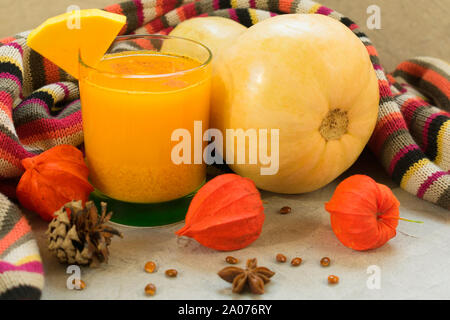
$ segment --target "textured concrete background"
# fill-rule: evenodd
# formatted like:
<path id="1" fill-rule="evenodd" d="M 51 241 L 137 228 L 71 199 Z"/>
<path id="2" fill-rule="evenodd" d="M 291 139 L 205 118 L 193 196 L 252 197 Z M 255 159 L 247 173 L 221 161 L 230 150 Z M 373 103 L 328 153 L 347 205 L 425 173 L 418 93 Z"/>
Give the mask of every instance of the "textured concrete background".
<path id="1" fill-rule="evenodd" d="M 229 253 L 216 251 L 202 246 L 194 240 L 175 237 L 174 232 L 182 227 L 183 223 L 167 227 L 150 229 L 120 228 L 124 235 L 124 239 L 113 239 L 109 263 L 98 268 L 82 268 L 81 277 L 88 287 L 81 291 L 66 289 L 66 266 L 59 263 L 47 250 L 45 231 L 47 224 L 35 214 L 29 216 L 41 251 L 46 277 L 46 284 L 42 299 L 230 299 L 234 300 L 245 299 L 434 299 L 450 299 L 450 275 L 447 268 L 450 264 L 450 216 L 448 211 L 421 200 L 400 189 L 385 174 L 374 158 L 366 152 L 354 166 L 328 186 L 314 192 L 302 195 L 284 195 L 262 192 L 266 218 L 261 236 L 247 248 Z M 343 246 L 336 238 L 331 228 L 329 215 L 324 209 L 324 202 L 328 201 L 339 182 L 350 175 L 364 173 L 381 183 L 388 185 L 401 203 L 400 216 L 406 218 L 425 222 L 421 224 L 400 221 L 396 237 L 379 249 L 362 252 L 357 252 Z M 256 257 L 260 265 L 268 267 L 276 273 L 263 296 L 247 294 L 232 294 L 230 284 L 220 279 L 216 273 L 227 265 L 223 259 L 231 254 L 240 260 L 239 267 L 243 267 L 247 259 Z M 292 267 L 289 262 L 282 264 L 275 261 L 276 253 L 284 253 L 290 260 L 298 255 L 304 262 L 298 267 Z M 376 289 L 367 285 L 373 265 L 379 268 L 380 287 Z M 157 287 L 157 294 L 151 298 L 145 297 L 144 288 L 147 283 L 154 283 Z M 152 260 L 159 266 L 155 274 L 145 273 L 143 269 L 146 262 Z M 332 274 L 340 276 L 340 283 L 334 286 L 327 285 L 327 277 Z M 164 271 L 170 268 L 178 269 L 178 277 L 174 279 L 165 276 Z M 320 267 L 319 260 L 325 256 L 330 257 L 332 262 L 328 268 Z M 280 215 L 277 211 L 284 206 L 291 206 L 292 214 Z"/>
<path id="2" fill-rule="evenodd" d="M 349 17 L 357 22 L 373 41 L 380 54 L 383 64 L 387 70 L 391 70 L 403 60 L 420 55 L 428 55 L 449 60 L 450 50 L 449 32 L 450 28 L 450 0 L 322 0 L 321 3 Z M 119 1 L 109 0 L 0 0 L 0 38 L 33 28 L 49 17 L 65 12 L 66 8 L 71 5 L 77 5 L 83 9 L 96 7 L 100 8 Z M 367 30 L 366 23 L 368 16 L 366 12 L 368 6 L 374 4 L 381 8 L 381 15 L 382 21 L 381 30 Z"/>

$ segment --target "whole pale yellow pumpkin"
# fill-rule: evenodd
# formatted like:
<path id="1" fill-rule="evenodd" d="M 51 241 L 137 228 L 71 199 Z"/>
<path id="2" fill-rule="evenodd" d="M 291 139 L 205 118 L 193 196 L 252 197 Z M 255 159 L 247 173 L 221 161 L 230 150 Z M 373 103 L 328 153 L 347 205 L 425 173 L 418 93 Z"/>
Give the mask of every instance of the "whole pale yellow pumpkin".
<path id="1" fill-rule="evenodd" d="M 177 25 L 170 33 L 169 35 L 181 37 L 197 41 L 207 46 L 211 50 L 213 57 L 217 55 L 222 48 L 225 48 L 232 44 L 237 37 L 247 29 L 246 27 L 233 20 L 227 18 L 216 16 L 212 16 L 208 17 L 204 17 L 192 18 L 184 21 Z"/>
<path id="2" fill-rule="evenodd" d="M 259 141 L 252 146 L 248 138 L 245 144 L 229 143 L 231 139 L 225 139 L 223 155 L 234 150 L 233 161 L 226 159 L 230 166 L 236 173 L 252 179 L 259 188 L 280 193 L 301 193 L 313 191 L 331 182 L 354 163 L 369 140 L 377 119 L 379 96 L 377 79 L 367 51 L 361 41 L 344 24 L 323 15 L 301 14 L 288 14 L 267 19 L 251 27 L 236 39 L 232 45 L 220 53 L 216 61 L 216 70 L 213 79 L 211 114 L 211 127 L 220 129 L 225 135 L 226 129 L 254 129 L 260 137 L 264 137 L 258 129 L 268 129 L 268 139 L 272 129 L 279 129 L 279 165 L 271 174 L 262 173 L 262 168 L 270 167 L 266 158 L 263 162 L 259 151 L 267 151 L 267 155 L 276 152 L 277 139 L 269 140 L 266 149 Z M 245 151 L 247 163 L 238 163 L 236 155 Z M 249 154 L 258 155 L 257 164 L 250 164 Z"/>

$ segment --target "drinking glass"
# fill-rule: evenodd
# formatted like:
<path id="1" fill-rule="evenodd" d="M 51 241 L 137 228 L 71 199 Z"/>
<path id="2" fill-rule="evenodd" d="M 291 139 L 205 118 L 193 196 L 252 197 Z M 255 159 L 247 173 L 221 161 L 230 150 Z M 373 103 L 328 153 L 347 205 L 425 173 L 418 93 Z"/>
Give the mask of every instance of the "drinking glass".
<path id="1" fill-rule="evenodd" d="M 205 182 L 206 168 L 203 162 L 194 161 L 196 152 L 202 152 L 205 145 L 202 138 L 204 131 L 208 129 L 211 70 L 211 51 L 200 43 L 182 38 L 160 35 L 118 36 L 98 65 L 92 66 L 85 64 L 81 52 L 79 56 L 80 74 L 79 80 L 86 160 L 90 171 L 89 178 L 95 189 L 90 198 L 98 205 L 105 201 L 113 214 L 111 221 L 129 226 L 160 226 L 183 220 L 192 197 Z M 177 148 L 184 139 L 185 149 Z"/>

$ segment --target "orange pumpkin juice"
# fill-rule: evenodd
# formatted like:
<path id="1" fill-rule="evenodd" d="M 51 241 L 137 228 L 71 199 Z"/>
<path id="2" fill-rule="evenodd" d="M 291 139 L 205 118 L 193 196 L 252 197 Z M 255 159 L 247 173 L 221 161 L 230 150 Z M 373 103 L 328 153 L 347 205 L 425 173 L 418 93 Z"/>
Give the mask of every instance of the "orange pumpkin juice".
<path id="1" fill-rule="evenodd" d="M 191 58 L 176 55 L 140 50 L 105 55 L 104 59 L 94 68 L 80 66 L 80 92 L 85 143 L 86 158 L 90 171 L 90 180 L 96 188 L 109 197 L 126 202 L 147 203 L 163 202 L 177 199 L 193 192 L 205 181 L 205 164 L 173 164 L 171 157 L 172 148 L 180 141 L 171 141 L 172 131 L 182 128 L 190 131 L 193 147 L 194 129 L 194 121 L 202 121 L 204 131 L 208 128 L 210 84 L 210 66 Z M 190 159 L 194 159 L 192 146 Z"/>

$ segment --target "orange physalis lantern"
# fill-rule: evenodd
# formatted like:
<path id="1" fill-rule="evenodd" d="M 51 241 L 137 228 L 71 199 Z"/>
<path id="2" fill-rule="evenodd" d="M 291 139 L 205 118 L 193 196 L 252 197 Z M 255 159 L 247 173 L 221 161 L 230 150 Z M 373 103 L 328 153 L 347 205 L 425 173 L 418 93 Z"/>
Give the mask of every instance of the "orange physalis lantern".
<path id="1" fill-rule="evenodd" d="M 380 247 L 396 235 L 396 229 L 398 225 L 399 215 L 399 202 L 388 187 L 384 185 L 376 183 L 372 178 L 364 175 L 355 175 L 346 179 L 338 185 L 330 201 L 325 204 L 325 208 L 330 214 L 331 222 L 331 226 L 335 234 L 341 243 L 350 248 L 361 251 Z"/>
<path id="2" fill-rule="evenodd" d="M 25 172 L 22 176 L 17 187 L 16 192 L 18 199 L 22 206 L 37 213 L 45 220 L 50 221 L 53 217 L 54 212 L 58 210 L 65 204 L 73 200 L 82 200 L 83 204 L 88 198 L 90 193 L 94 190 L 87 179 L 89 171 L 84 161 L 83 155 L 81 151 L 74 147 L 69 145 L 59 145 L 48 150 L 37 156 L 23 159 L 21 163 L 25 167 Z"/>
<path id="3" fill-rule="evenodd" d="M 225 174 L 216 177 L 204 185 L 193 198 L 187 213 L 184 227 L 176 232 L 177 235 L 190 237 L 195 239 L 204 246 L 214 249 L 224 251 L 238 250 L 249 245 L 258 238 L 261 232 L 265 217 L 263 204 L 259 193 L 253 181 L 235 174 Z"/>

